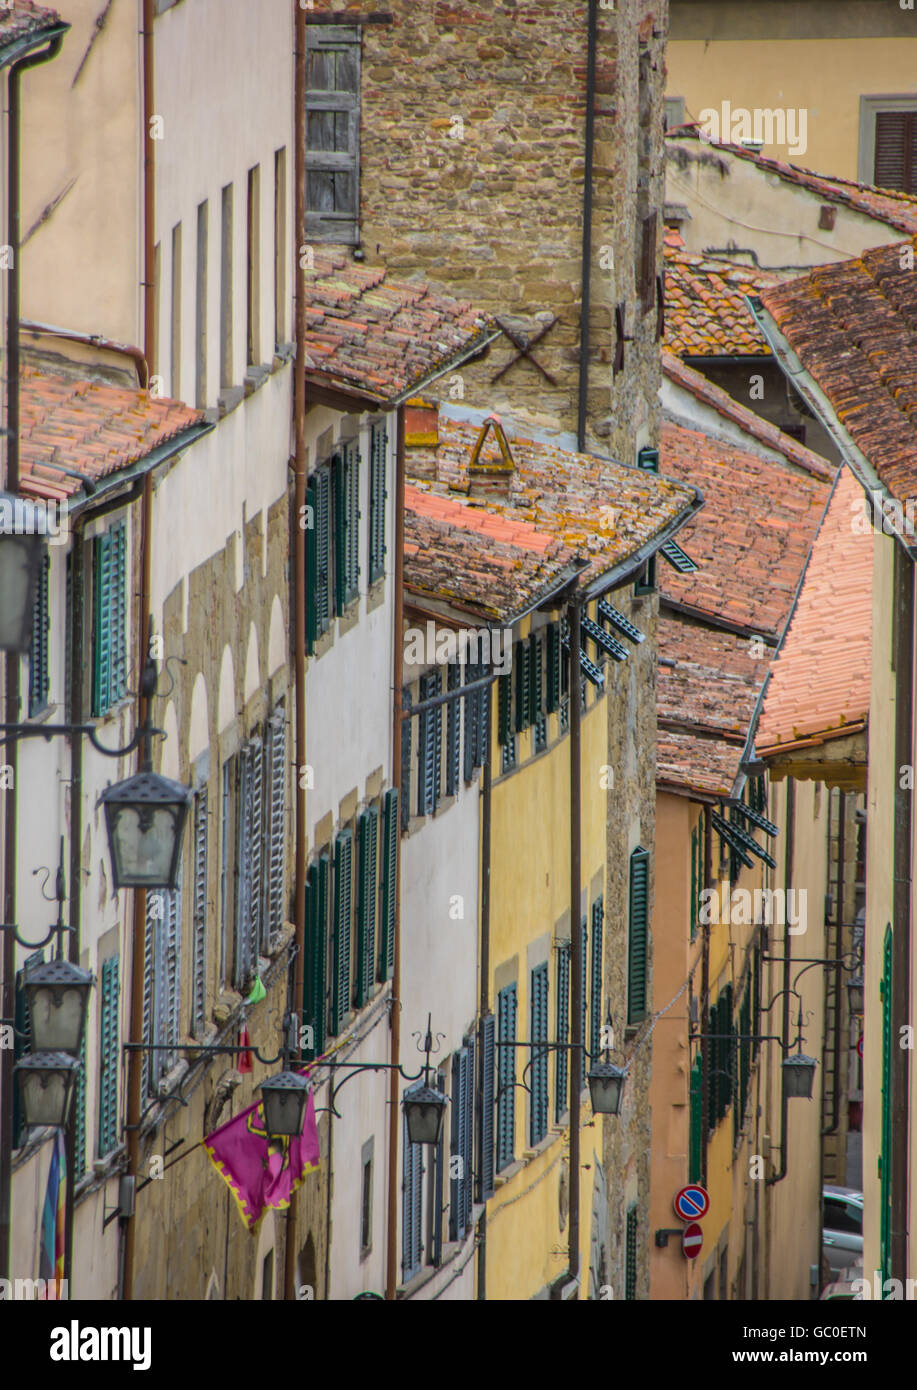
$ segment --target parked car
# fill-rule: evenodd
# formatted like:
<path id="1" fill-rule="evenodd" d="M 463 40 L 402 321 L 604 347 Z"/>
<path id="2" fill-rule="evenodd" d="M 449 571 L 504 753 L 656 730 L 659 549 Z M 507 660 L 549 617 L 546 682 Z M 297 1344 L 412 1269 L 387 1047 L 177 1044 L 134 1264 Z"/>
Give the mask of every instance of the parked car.
<path id="1" fill-rule="evenodd" d="M 863 1278 L 863 1270 L 862 1263 L 855 1261 L 843 1272 L 841 1278 L 825 1285 L 820 1295 L 820 1301 L 851 1300 L 855 1301 L 862 1300 L 863 1296 L 861 1287 L 854 1291 L 853 1286 L 854 1282 Z"/>
<path id="2" fill-rule="evenodd" d="M 843 1187 L 827 1186 L 823 1190 L 823 1253 L 827 1260 L 832 1275 L 835 1279 L 852 1264 L 862 1260 L 863 1242 L 863 1192 Z"/>

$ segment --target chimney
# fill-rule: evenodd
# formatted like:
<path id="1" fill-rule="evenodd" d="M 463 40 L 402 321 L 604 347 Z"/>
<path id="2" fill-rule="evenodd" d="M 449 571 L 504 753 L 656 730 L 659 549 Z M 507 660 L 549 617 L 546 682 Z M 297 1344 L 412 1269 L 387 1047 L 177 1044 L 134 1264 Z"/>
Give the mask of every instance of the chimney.
<path id="1" fill-rule="evenodd" d="M 497 496 L 504 498 L 509 497 L 510 485 L 516 469 L 499 415 L 492 414 L 485 420 L 474 446 L 468 469 L 470 496 L 484 498 Z M 500 459 L 482 459 L 481 455 L 487 434 L 492 430 L 500 451 Z"/>

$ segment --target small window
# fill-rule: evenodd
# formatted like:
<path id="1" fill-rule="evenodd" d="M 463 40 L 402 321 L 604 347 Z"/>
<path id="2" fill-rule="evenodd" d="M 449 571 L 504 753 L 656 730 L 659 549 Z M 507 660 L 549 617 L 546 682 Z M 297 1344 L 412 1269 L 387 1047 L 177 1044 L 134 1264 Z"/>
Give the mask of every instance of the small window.
<path id="1" fill-rule="evenodd" d="M 346 245 L 359 243 L 360 188 L 359 183 L 360 131 L 360 83 L 361 51 L 360 30 L 355 26 L 309 26 L 307 30 L 306 129 L 306 234 L 309 239 Z"/>
<path id="2" fill-rule="evenodd" d="M 860 114 L 858 177 L 861 182 L 907 193 L 917 193 L 917 99 L 912 95 L 896 97 L 860 97 Z"/>
<path id="3" fill-rule="evenodd" d="M 286 303 L 287 287 L 286 283 L 287 269 L 287 195 L 286 148 L 280 148 L 275 154 L 274 229 L 274 328 L 275 346 L 279 347 L 286 341 Z"/>
<path id="4" fill-rule="evenodd" d="M 180 222 L 172 229 L 170 326 L 170 351 L 171 393 L 174 399 L 182 399 L 181 374 L 181 346 L 182 256 L 182 226 Z"/>
<path id="5" fill-rule="evenodd" d="M 249 367 L 261 362 L 261 335 L 260 331 L 261 307 L 261 176 L 260 165 L 248 170 L 247 189 L 247 225 L 246 344 L 246 362 Z"/>
<path id="6" fill-rule="evenodd" d="M 361 1163 L 360 1253 L 362 1259 L 372 1250 L 373 1192 L 373 1159 L 374 1137 L 372 1137 L 362 1146 Z"/>
<path id="7" fill-rule="evenodd" d="M 664 102 L 664 127 L 667 131 L 685 123 L 685 97 L 665 97 Z"/>
<path id="8" fill-rule="evenodd" d="M 220 385 L 223 390 L 232 386 L 234 366 L 233 357 L 233 239 L 234 189 L 231 183 L 223 188 L 221 202 L 221 272 L 220 295 Z"/>
<path id="9" fill-rule="evenodd" d="M 207 405 L 208 380 L 207 333 L 208 297 L 208 204 L 206 200 L 197 207 L 196 273 L 195 296 L 195 402 L 200 409 Z"/>

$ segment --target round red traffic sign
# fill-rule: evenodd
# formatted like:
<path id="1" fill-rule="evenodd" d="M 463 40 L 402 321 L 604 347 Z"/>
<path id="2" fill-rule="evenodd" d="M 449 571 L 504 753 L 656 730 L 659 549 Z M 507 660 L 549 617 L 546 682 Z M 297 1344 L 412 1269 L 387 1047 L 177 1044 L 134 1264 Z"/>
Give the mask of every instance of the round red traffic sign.
<path id="1" fill-rule="evenodd" d="M 856 1051 L 858 1056 L 862 1061 L 864 1053 L 864 1035 L 860 1033 L 856 1046 Z"/>
<path id="2" fill-rule="evenodd" d="M 696 1221 L 703 1217 L 709 1209 L 710 1202 L 707 1190 L 698 1184 L 690 1184 L 678 1191 L 674 1199 L 674 1209 L 677 1215 L 684 1221 Z"/>
<path id="3" fill-rule="evenodd" d="M 703 1232 L 701 1226 L 696 1223 L 691 1223 L 685 1227 L 683 1234 L 683 1251 L 686 1259 L 695 1259 L 702 1248 L 703 1240 Z"/>

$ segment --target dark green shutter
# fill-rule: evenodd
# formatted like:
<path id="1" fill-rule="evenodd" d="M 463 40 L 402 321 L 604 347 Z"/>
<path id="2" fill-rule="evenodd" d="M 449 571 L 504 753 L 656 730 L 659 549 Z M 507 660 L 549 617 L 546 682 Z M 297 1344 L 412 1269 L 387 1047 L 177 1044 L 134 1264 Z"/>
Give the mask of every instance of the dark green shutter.
<path id="1" fill-rule="evenodd" d="M 399 842 L 398 793 L 393 787 L 385 793 L 383 801 L 381 914 L 381 942 L 379 962 L 379 979 L 383 981 L 391 978 L 394 970 L 395 923 L 395 896 Z"/>
<path id="2" fill-rule="evenodd" d="M 371 995 L 375 974 L 378 834 L 378 809 L 373 806 L 362 813 L 358 820 L 359 836 L 358 961 L 357 966 L 357 1006 L 362 1007 Z"/>
<path id="3" fill-rule="evenodd" d="M 403 831 L 407 832 L 410 822 L 412 753 L 412 738 L 413 718 L 403 718 L 401 728 L 401 754 L 400 783 L 403 793 L 401 800 L 401 822 Z M 410 710 L 412 703 L 410 690 L 404 686 L 402 693 L 403 710 Z"/>
<path id="4" fill-rule="evenodd" d="M 45 550 L 40 568 L 38 589 L 33 614 L 32 634 L 29 658 L 29 680 L 28 703 L 29 717 L 34 716 L 47 705 L 49 690 L 49 631 L 50 625 L 49 602 L 49 586 L 50 554 Z"/>
<path id="5" fill-rule="evenodd" d="M 590 1051 L 594 1060 L 598 1059 L 601 1045 L 603 968 L 603 920 L 604 916 L 603 899 L 598 897 L 592 907 L 591 1000 L 591 1012 Z"/>
<path id="6" fill-rule="evenodd" d="M 344 830 L 337 837 L 335 845 L 334 882 L 334 964 L 332 1014 L 332 1033 L 340 1034 L 350 1013 L 351 1000 L 352 861 L 353 839 L 351 830 Z"/>
<path id="7" fill-rule="evenodd" d="M 587 919 L 584 915 L 581 924 L 581 975 L 582 983 L 581 1022 L 580 1040 L 582 1045 L 579 1051 L 580 1083 L 581 1090 L 585 1087 L 586 1065 L 585 1050 L 588 1042 L 587 1027 L 587 989 L 589 977 L 588 956 L 588 932 Z"/>
<path id="8" fill-rule="evenodd" d="M 700 1182 L 702 1174 L 702 1149 L 704 1132 L 702 1102 L 702 1057 L 697 1055 L 690 1075 L 690 1129 L 688 1182 Z"/>
<path id="9" fill-rule="evenodd" d="M 345 462 L 342 455 L 336 455 L 332 463 L 333 495 L 333 558 L 335 613 L 343 613 L 347 600 L 348 505 L 348 494 Z"/>
<path id="10" fill-rule="evenodd" d="M 892 1098 L 893 1038 L 892 1004 L 893 976 L 892 932 L 889 924 L 886 929 L 883 944 L 883 971 L 880 983 L 881 1017 L 881 1111 L 880 1152 L 878 1162 L 878 1174 L 880 1181 L 880 1263 L 882 1274 L 884 1298 L 884 1283 L 891 1278 L 891 1241 L 892 1207 L 891 1167 L 892 1155 Z"/>
<path id="11" fill-rule="evenodd" d="M 631 855 L 630 862 L 628 956 L 628 1024 L 638 1023 L 646 1016 L 647 1008 L 648 944 L 648 910 L 649 853 L 639 846 Z"/>
<path id="12" fill-rule="evenodd" d="M 480 1021 L 480 1031 L 482 1059 L 482 1082 L 480 1100 L 479 1146 L 479 1200 L 484 1202 L 494 1194 L 495 1163 L 494 1132 L 495 1089 L 496 1019 L 492 1013 L 482 1017 Z"/>
<path id="13" fill-rule="evenodd" d="M 385 422 L 373 423 L 371 431 L 370 512 L 369 537 L 369 583 L 373 583 L 383 575 L 386 551 L 385 534 L 385 518 L 387 455 L 387 435 Z"/>
<path id="14" fill-rule="evenodd" d="M 515 1046 L 498 1046 L 497 1137 L 496 1141 L 497 1155 L 496 1167 L 498 1172 L 511 1164 L 514 1156 L 515 1136 L 515 1089 L 516 1069 Z M 517 992 L 515 984 L 511 984 L 499 992 L 497 1001 L 498 1043 L 516 1043 Z"/>
<path id="15" fill-rule="evenodd" d="M 515 656 L 516 693 L 515 724 L 515 732 L 521 732 L 528 728 L 532 721 L 530 698 L 531 692 L 530 688 L 532 657 L 529 641 L 521 641 L 516 645 Z"/>
<path id="16" fill-rule="evenodd" d="M 111 628 L 111 681 L 110 700 L 113 705 L 123 699 L 127 692 L 127 622 L 126 523 L 122 521 L 112 527 L 112 605 Z"/>
<path id="17" fill-rule="evenodd" d="M 98 1155 L 102 1159 L 118 1145 L 119 1036 L 119 957 L 114 956 L 103 963 L 101 972 L 99 1114 Z"/>
<path id="18" fill-rule="evenodd" d="M 469 1161 L 468 1109 L 468 1094 L 472 1079 L 470 1071 L 468 1050 L 463 1047 L 452 1054 L 451 1107 L 451 1157 L 461 1159 L 461 1175 L 451 1178 L 450 1215 L 450 1241 L 462 1239 L 466 1230 L 466 1209 L 465 1192 L 467 1184 L 471 1181 L 471 1165 Z"/>
<path id="19" fill-rule="evenodd" d="M 78 1183 L 86 1171 L 86 1152 L 87 1146 L 86 1123 L 86 1083 L 87 1043 L 86 1030 L 84 1027 L 80 1051 L 80 1066 L 77 1076 L 76 1089 L 74 1101 L 74 1139 L 73 1150 L 74 1182 Z"/>
<path id="20" fill-rule="evenodd" d="M 348 512 L 347 518 L 348 536 L 347 579 L 347 599 L 348 603 L 354 600 L 359 594 L 359 577 L 360 573 L 359 554 L 360 513 L 359 504 L 359 480 L 361 456 L 356 443 L 352 443 L 345 451 L 347 474 Z"/>
<path id="21" fill-rule="evenodd" d="M 442 724 L 442 706 L 437 706 L 421 713 L 419 717 L 418 798 L 418 815 L 433 814 L 439 805 L 441 784 Z M 420 679 L 420 700 L 434 698 L 441 694 L 441 674 L 439 669 L 435 669 Z"/>
<path id="22" fill-rule="evenodd" d="M 559 708 L 561 688 L 561 641 L 559 624 L 555 622 L 548 627 L 546 643 L 547 649 L 547 679 L 546 708 L 548 713 L 555 712 Z"/>
<path id="23" fill-rule="evenodd" d="M 462 699 L 455 698 L 448 703 L 447 710 L 446 790 L 447 797 L 458 794 L 460 778 L 461 722 Z M 447 690 L 456 690 L 461 683 L 461 667 L 456 661 L 447 665 Z"/>
<path id="24" fill-rule="evenodd" d="M 564 943 L 559 946 L 557 953 L 556 1032 L 556 1042 L 563 1044 L 569 1042 L 570 974 L 570 943 Z M 559 1123 L 561 1116 L 568 1107 L 568 1064 L 569 1052 L 561 1046 L 556 1052 L 555 1069 L 555 1121 Z"/>
<path id="25" fill-rule="evenodd" d="M 531 992 L 530 1009 L 531 1024 L 530 1039 L 533 1045 L 532 1051 L 530 1117 L 530 1145 L 537 1145 L 546 1136 L 548 1120 L 548 1051 L 536 1045 L 548 1041 L 548 967 L 546 962 L 538 966 L 531 972 L 530 985 Z"/>
<path id="26" fill-rule="evenodd" d="M 307 519 L 312 523 L 306 527 L 306 633 L 307 649 L 311 653 L 320 630 L 319 619 L 318 534 L 318 487 L 317 476 L 313 475 L 307 482 L 306 496 L 307 502 Z"/>
<path id="27" fill-rule="evenodd" d="M 626 1217 L 625 1250 L 625 1301 L 636 1301 L 637 1275 L 637 1253 L 638 1213 L 637 1204 L 633 1203 L 627 1210 Z"/>
<path id="28" fill-rule="evenodd" d="M 93 552 L 94 562 L 94 634 L 93 657 L 92 714 L 97 717 L 104 715 L 111 706 L 111 693 L 112 635 L 111 631 L 112 543 L 112 533 L 109 531 L 95 540 Z"/>
<path id="29" fill-rule="evenodd" d="M 310 1061 L 324 1052 L 326 1016 L 326 947 L 329 859 L 327 855 L 322 855 L 317 863 L 310 866 L 307 875 L 306 927 L 307 935 L 303 1010 L 304 1022 L 313 1028 L 313 1047 L 306 1050 Z"/>
<path id="30" fill-rule="evenodd" d="M 504 675 L 499 678 L 499 743 L 504 747 L 510 740 L 512 729 L 512 675 Z"/>

